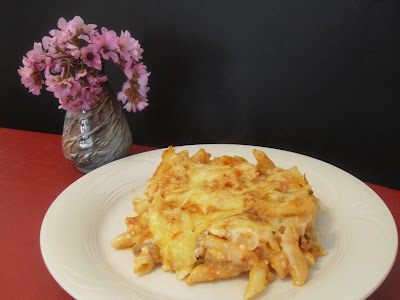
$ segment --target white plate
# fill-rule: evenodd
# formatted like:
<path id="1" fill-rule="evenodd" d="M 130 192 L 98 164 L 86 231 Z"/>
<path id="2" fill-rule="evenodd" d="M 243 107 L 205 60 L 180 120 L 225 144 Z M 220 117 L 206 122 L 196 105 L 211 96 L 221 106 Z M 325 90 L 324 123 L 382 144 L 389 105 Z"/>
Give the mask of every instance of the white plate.
<path id="1" fill-rule="evenodd" d="M 147 186 L 145 180 L 152 176 L 161 159 L 162 150 L 156 150 L 121 159 L 98 169 L 82 177 L 60 194 L 50 207 L 43 221 L 40 238 L 41 250 L 45 263 L 53 277 L 69 294 L 78 299 L 210 299 L 242 299 L 248 279 L 244 276 L 237 278 L 187 286 L 183 281 L 176 280 L 174 274 L 164 272 L 158 267 L 149 274 L 141 277 L 133 273 L 133 254 L 128 250 L 115 250 L 110 247 L 110 240 L 116 235 L 125 231 L 124 217 L 133 214 L 131 199 Z M 187 148 L 192 156 L 201 147 L 214 156 L 229 155 L 239 155 L 254 163 L 252 152 L 254 148 L 262 150 L 280 167 L 288 168 L 296 165 L 305 174 L 320 202 L 320 208 L 317 225 L 317 234 L 321 243 L 328 250 L 328 255 L 318 259 L 316 264 L 311 267 L 306 285 L 294 288 L 291 279 L 282 280 L 278 278 L 265 289 L 257 299 L 360 299 L 369 296 L 383 281 L 393 265 L 397 251 L 397 229 L 391 213 L 380 198 L 361 181 L 340 169 L 316 159 L 285 151 L 261 147 L 238 145 L 193 145 L 177 147 L 178 151 Z"/>

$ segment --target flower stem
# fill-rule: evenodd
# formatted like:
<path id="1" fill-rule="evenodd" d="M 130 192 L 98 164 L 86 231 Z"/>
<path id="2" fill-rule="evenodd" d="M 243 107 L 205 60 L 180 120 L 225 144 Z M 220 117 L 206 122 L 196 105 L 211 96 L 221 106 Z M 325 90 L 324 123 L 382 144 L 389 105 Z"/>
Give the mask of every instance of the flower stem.
<path id="1" fill-rule="evenodd" d="M 67 74 L 65 78 L 69 78 L 70 76 L 71 63 L 71 59 L 68 60 L 68 65 Z"/>

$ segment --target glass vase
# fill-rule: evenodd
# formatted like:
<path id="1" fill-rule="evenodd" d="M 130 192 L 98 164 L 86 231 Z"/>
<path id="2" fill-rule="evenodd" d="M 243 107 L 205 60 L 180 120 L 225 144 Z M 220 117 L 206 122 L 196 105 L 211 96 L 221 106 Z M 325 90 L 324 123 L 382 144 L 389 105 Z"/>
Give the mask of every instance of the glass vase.
<path id="1" fill-rule="evenodd" d="M 74 164 L 79 171 L 86 173 L 124 156 L 129 153 L 132 143 L 132 137 L 130 129 L 120 103 L 116 98 L 109 85 L 105 84 L 102 91 L 99 95 L 99 100 L 95 102 L 89 110 L 80 109 L 77 116 L 68 111 L 66 112 L 63 129 L 62 140 L 63 155 Z"/>

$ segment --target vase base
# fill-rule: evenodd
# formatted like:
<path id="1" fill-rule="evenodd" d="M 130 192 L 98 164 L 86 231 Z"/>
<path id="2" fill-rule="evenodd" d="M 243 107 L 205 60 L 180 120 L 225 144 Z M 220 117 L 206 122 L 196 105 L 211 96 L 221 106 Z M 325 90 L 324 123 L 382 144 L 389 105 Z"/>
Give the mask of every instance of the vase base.
<path id="1" fill-rule="evenodd" d="M 82 172 L 82 173 L 86 174 L 96 169 L 98 167 L 92 168 L 86 168 L 76 167 L 78 171 Z"/>

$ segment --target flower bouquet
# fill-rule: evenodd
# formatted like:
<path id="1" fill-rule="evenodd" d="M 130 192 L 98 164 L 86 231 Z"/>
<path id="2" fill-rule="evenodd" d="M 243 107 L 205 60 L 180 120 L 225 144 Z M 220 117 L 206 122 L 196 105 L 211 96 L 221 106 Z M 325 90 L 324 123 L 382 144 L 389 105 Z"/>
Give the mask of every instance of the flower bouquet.
<path id="1" fill-rule="evenodd" d="M 47 90 L 54 93 L 60 104 L 59 108 L 71 111 L 73 114 L 77 114 L 78 109 L 89 109 L 93 103 L 99 100 L 99 95 L 102 91 L 102 83 L 107 82 L 107 76 L 103 74 L 103 66 L 106 61 L 110 61 L 116 65 L 124 72 L 128 79 L 123 85 L 122 91 L 118 93 L 118 100 L 122 101 L 127 111 L 142 111 L 148 104 L 147 93 L 149 89 L 147 86 L 149 73 L 146 66 L 141 62 L 143 50 L 138 41 L 132 38 L 129 31 L 122 31 L 119 36 L 113 31 L 103 27 L 100 32 L 96 29 L 97 25 L 90 24 L 86 25 L 81 17 L 77 16 L 68 22 L 64 18 L 60 18 L 58 22 L 58 28 L 50 31 L 50 36 L 44 36 L 41 43 L 34 43 L 34 48 L 22 59 L 23 65 L 18 71 L 21 77 L 21 81 L 29 90 L 32 94 L 39 95 L 44 83 Z"/>
<path id="2" fill-rule="evenodd" d="M 59 102 L 59 108 L 66 110 L 63 132 L 63 154 L 76 165 L 80 171 L 86 172 L 125 155 L 133 142 L 129 126 L 116 98 L 123 103 L 123 108 L 128 111 L 140 111 L 148 106 L 147 94 L 149 73 L 146 66 L 141 62 L 143 50 L 137 40 L 132 37 L 129 31 L 121 31 L 120 36 L 114 31 L 103 27 L 99 32 L 95 24 L 85 24 L 81 17 L 77 16 L 68 22 L 63 18 L 58 19 L 58 28 L 50 31 L 50 36 L 43 37 L 42 42 L 34 43 L 33 50 L 29 51 L 22 61 L 23 65 L 18 71 L 22 83 L 33 95 L 39 95 L 46 84 L 46 90 L 52 92 Z M 108 79 L 104 72 L 104 66 L 106 62 L 114 63 L 128 77 L 120 92 L 115 96 L 108 84 Z"/>

